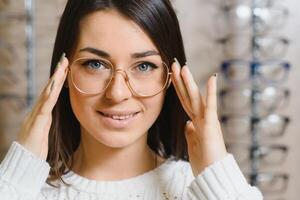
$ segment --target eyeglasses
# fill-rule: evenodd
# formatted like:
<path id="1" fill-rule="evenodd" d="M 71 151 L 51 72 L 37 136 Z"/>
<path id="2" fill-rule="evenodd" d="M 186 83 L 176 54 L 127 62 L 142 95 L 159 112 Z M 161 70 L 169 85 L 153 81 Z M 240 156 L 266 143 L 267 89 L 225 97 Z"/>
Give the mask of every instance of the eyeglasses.
<path id="1" fill-rule="evenodd" d="M 211 0 L 211 2 L 212 2 L 221 6 L 221 7 L 226 6 L 231 6 L 229 7 L 235 6 L 239 4 L 241 4 L 251 6 L 253 4 L 253 0 Z M 274 5 L 278 2 L 280 2 L 280 0 L 255 0 L 255 5 L 258 7 L 269 7 Z"/>
<path id="2" fill-rule="evenodd" d="M 26 108 L 26 99 L 25 97 L 18 94 L 10 94 L 6 93 L 8 94 L 0 94 L 0 106 L 1 110 L 5 110 L 2 108 L 6 108 L 5 109 L 9 107 L 13 109 L 14 111 L 14 113 L 16 113 L 20 114 L 20 111 Z"/>
<path id="3" fill-rule="evenodd" d="M 12 10 L 16 11 L 20 11 L 20 9 L 24 9 L 24 3 L 25 5 L 24 1 L 14 0 L 0 0 L 0 9 L 2 13 L 2 10 L 8 11 Z M 29 0 L 25 0 L 27 1 Z"/>
<path id="4" fill-rule="evenodd" d="M 233 138 L 243 138 L 246 136 L 250 136 L 251 130 L 256 131 L 257 135 L 263 138 L 278 137 L 282 136 L 285 132 L 285 130 L 290 121 L 290 118 L 282 115 L 276 114 L 271 114 L 261 118 L 257 117 L 238 115 L 233 116 L 225 115 L 221 116 L 221 119 L 220 119 L 226 135 L 230 136 Z"/>
<path id="5" fill-rule="evenodd" d="M 256 159 L 257 162 L 258 160 L 260 165 L 265 165 L 269 166 L 274 165 L 278 165 L 282 164 L 285 160 L 287 156 L 288 151 L 288 147 L 285 145 L 274 144 L 268 145 L 264 145 L 252 146 L 247 144 L 237 143 L 228 143 L 227 142 L 226 147 L 230 153 L 234 154 L 238 161 L 240 165 L 244 165 L 250 163 L 252 159 Z"/>
<path id="6" fill-rule="evenodd" d="M 17 76 L 12 71 L 8 69 L 4 69 L 0 68 L 0 82 L 1 86 L 2 86 L 13 84 L 17 84 L 15 83 L 19 82 L 19 80 Z"/>
<path id="7" fill-rule="evenodd" d="M 246 34 L 239 34 L 235 35 L 231 35 L 227 37 L 223 38 L 217 40 L 218 43 L 222 44 L 224 54 L 228 59 L 237 58 L 241 59 L 244 58 L 249 58 L 253 56 L 258 59 L 269 59 L 278 57 L 282 57 L 286 53 L 287 47 L 289 44 L 289 40 L 283 37 L 267 36 L 269 37 L 263 36 L 253 36 Z"/>
<path id="8" fill-rule="evenodd" d="M 280 6 L 264 7 L 256 7 L 254 8 L 250 5 L 240 4 L 229 6 L 224 6 L 220 13 L 216 16 L 217 24 L 217 28 L 226 32 L 226 35 L 239 32 L 239 33 L 244 32 L 253 32 L 250 30 L 254 27 L 257 33 L 261 34 L 266 32 L 272 29 L 278 29 L 284 25 L 289 14 L 288 9 L 284 7 Z"/>
<path id="9" fill-rule="evenodd" d="M 0 40 L 0 67 L 1 67 L 5 66 L 10 65 L 15 58 L 17 54 L 15 50 L 15 47 L 11 44 L 1 39 Z"/>
<path id="10" fill-rule="evenodd" d="M 219 91 L 220 97 L 220 102 L 222 107 L 225 111 L 229 111 L 233 113 L 236 111 L 240 111 L 242 110 L 248 112 L 254 106 L 257 112 L 262 115 L 263 114 L 269 113 L 276 110 L 287 106 L 288 101 L 290 96 L 290 90 L 285 88 L 269 86 L 264 88 L 258 89 L 252 89 L 248 88 L 240 89 L 223 89 Z"/>
<path id="11" fill-rule="evenodd" d="M 9 3 L 9 0 L 0 0 L 0 9 L 3 9 L 7 7 Z"/>
<path id="12" fill-rule="evenodd" d="M 257 185 L 262 191 L 262 192 L 269 193 L 280 193 L 286 191 L 288 184 L 289 179 L 289 175 L 285 173 L 278 173 L 264 172 L 260 172 L 256 174 L 250 174 L 247 176 L 246 177 L 253 185 Z"/>
<path id="13" fill-rule="evenodd" d="M 225 61 L 221 64 L 221 70 L 225 77 L 225 79 L 228 83 L 240 85 L 244 83 L 249 83 L 250 79 L 255 79 L 263 83 L 268 84 L 278 84 L 282 82 L 287 78 L 290 68 L 290 64 L 287 62 L 279 60 L 272 60 L 258 61 L 236 60 L 231 60 Z"/>
<path id="14" fill-rule="evenodd" d="M 76 89 L 83 94 L 92 95 L 100 94 L 106 90 L 116 74 L 116 73 L 120 73 L 125 79 L 127 85 L 133 94 L 139 97 L 150 97 L 156 95 L 161 92 L 165 89 L 169 81 L 171 73 L 165 63 L 160 61 L 141 61 L 130 66 L 124 70 L 116 69 L 111 62 L 105 59 L 84 57 L 85 58 L 80 58 L 74 61 L 69 68 L 71 76 L 72 82 Z"/>

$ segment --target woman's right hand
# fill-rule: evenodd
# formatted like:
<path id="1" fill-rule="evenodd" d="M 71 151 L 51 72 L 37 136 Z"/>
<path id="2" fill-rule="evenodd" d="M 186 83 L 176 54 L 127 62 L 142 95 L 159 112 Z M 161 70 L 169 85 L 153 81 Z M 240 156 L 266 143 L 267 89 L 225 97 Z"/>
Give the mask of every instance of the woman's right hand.
<path id="1" fill-rule="evenodd" d="M 68 72 L 68 60 L 65 56 L 65 54 L 63 54 L 58 64 L 57 64 L 55 72 L 49 80 L 46 86 L 43 90 L 33 108 L 31 112 L 27 114 L 17 138 L 17 142 L 19 143 L 34 154 L 40 158 L 46 160 L 48 152 L 48 140 L 49 132 L 52 121 L 52 111 L 56 103 L 58 98 L 67 76 Z"/>

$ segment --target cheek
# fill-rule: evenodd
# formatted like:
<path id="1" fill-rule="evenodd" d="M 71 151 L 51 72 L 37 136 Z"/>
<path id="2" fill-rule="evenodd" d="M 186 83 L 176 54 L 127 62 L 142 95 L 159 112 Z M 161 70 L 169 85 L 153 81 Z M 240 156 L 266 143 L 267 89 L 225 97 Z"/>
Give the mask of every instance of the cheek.
<path id="1" fill-rule="evenodd" d="M 151 120 L 153 124 L 154 122 L 160 113 L 160 112 L 162 108 L 165 96 L 165 94 L 161 93 L 163 94 L 160 94 L 151 98 L 147 99 L 144 100 L 144 104 L 146 111 L 147 118 L 151 116 L 152 120 Z"/>
<path id="2" fill-rule="evenodd" d="M 68 78 L 68 84 L 70 100 L 71 106 L 74 114 L 80 123 L 81 124 L 85 124 L 87 120 L 88 122 L 92 116 L 91 114 L 93 106 L 93 98 L 88 98 L 80 94 L 72 84 L 70 80 Z"/>

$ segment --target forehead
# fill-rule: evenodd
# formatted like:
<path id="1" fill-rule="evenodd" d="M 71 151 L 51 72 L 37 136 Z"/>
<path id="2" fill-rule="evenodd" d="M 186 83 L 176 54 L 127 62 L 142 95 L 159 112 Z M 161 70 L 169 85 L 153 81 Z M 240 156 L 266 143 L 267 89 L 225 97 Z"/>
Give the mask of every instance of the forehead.
<path id="1" fill-rule="evenodd" d="M 81 20 L 80 25 L 80 32 L 78 42 L 78 48 L 83 48 L 87 46 L 91 46 L 97 48 L 99 48 L 108 52 L 113 56 L 117 56 L 121 55 L 126 54 L 148 50 L 158 50 L 145 32 L 133 21 L 125 17 L 116 11 L 114 10 L 106 10 L 104 11 L 97 11 L 87 16 Z"/>

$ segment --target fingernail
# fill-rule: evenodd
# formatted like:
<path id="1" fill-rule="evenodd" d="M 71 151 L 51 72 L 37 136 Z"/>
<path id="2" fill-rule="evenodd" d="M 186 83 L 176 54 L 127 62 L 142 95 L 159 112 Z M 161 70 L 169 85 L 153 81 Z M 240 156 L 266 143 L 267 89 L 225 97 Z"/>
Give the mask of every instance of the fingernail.
<path id="1" fill-rule="evenodd" d="M 56 66 L 55 71 L 55 73 L 58 69 L 64 58 L 66 54 L 64 53 L 62 53 L 62 54 L 59 61 Z"/>
<path id="2" fill-rule="evenodd" d="M 191 120 L 188 120 L 186 123 L 187 125 L 191 123 Z"/>
<path id="3" fill-rule="evenodd" d="M 66 54 L 63 52 L 60 58 L 59 62 L 61 63 L 63 60 Z"/>
<path id="4" fill-rule="evenodd" d="M 55 72 L 58 70 L 59 66 L 60 63 L 58 62 L 55 68 Z"/>
<path id="5" fill-rule="evenodd" d="M 181 68 L 181 66 L 179 62 L 175 56 L 174 61 L 176 62 L 176 66 L 179 68 Z"/>

